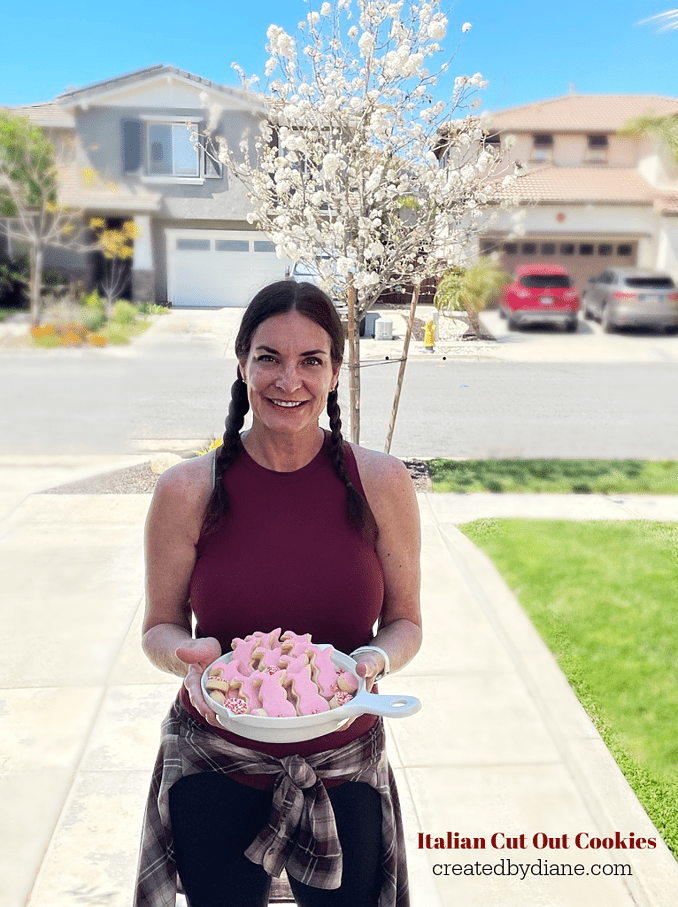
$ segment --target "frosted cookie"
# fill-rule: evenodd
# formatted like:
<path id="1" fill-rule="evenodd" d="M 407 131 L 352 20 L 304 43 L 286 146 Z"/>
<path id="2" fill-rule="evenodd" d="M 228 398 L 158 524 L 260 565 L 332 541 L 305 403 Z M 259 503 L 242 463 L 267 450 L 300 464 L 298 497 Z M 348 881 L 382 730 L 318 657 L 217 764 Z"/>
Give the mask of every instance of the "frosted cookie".
<path id="1" fill-rule="evenodd" d="M 223 703 L 224 707 L 234 714 L 237 715 L 247 714 L 249 710 L 248 706 L 245 700 L 239 697 L 226 698 Z"/>
<path id="2" fill-rule="evenodd" d="M 332 657 L 334 650 L 331 646 L 321 649 L 315 646 L 311 646 L 308 652 L 311 668 L 311 676 L 321 694 L 327 699 L 331 699 L 334 691 L 333 687 L 337 680 L 337 672 L 333 662 Z"/>
<path id="3" fill-rule="evenodd" d="M 262 708 L 263 704 L 259 692 L 262 677 L 269 676 L 259 671 L 255 671 L 249 676 L 243 676 L 234 679 L 231 685 L 231 691 L 235 696 L 244 700 L 247 706 L 247 711 L 252 712 Z"/>
<path id="4" fill-rule="evenodd" d="M 354 676 L 341 668 L 336 674 L 336 681 L 334 685 L 334 690 L 353 694 L 356 692 L 358 687 L 358 682 Z"/>
<path id="5" fill-rule="evenodd" d="M 207 690 L 220 690 L 228 692 L 234 679 L 244 676 L 240 669 L 240 665 L 231 661 L 230 663 L 220 662 L 216 662 L 210 669 L 206 684 Z M 252 669 L 249 669 L 250 674 Z"/>
<path id="6" fill-rule="evenodd" d="M 231 646 L 233 653 L 232 662 L 241 666 L 241 673 L 250 674 L 253 670 L 252 666 L 253 654 L 255 650 L 259 647 L 259 637 L 249 636 L 244 639 L 236 638 L 232 640 Z"/>
<path id="7" fill-rule="evenodd" d="M 272 648 L 260 647 L 253 652 L 253 662 L 256 670 L 263 671 L 273 674 L 281 669 L 281 660 L 283 653 L 281 646 L 279 645 Z"/>
<path id="8" fill-rule="evenodd" d="M 281 671 L 274 675 L 270 675 L 266 673 L 261 673 L 254 682 L 257 686 L 257 690 L 263 711 L 270 717 L 295 717 L 297 713 L 294 705 L 288 700 L 284 686 L 285 672 Z"/>
<path id="9" fill-rule="evenodd" d="M 294 704 L 297 715 L 310 715 L 328 711 L 330 707 L 328 701 L 320 693 L 316 684 L 311 676 L 311 665 L 306 665 L 302 670 L 289 676 L 286 683 L 289 700 Z"/>
<path id="10" fill-rule="evenodd" d="M 281 645 L 284 653 L 296 656 L 300 654 L 305 654 L 311 643 L 311 634 L 307 633 L 302 635 L 297 634 L 293 631 L 288 630 L 283 633 L 281 639 Z"/>
<path id="11" fill-rule="evenodd" d="M 283 654 L 280 659 L 280 666 L 286 670 L 288 677 L 293 674 L 296 674 L 309 664 L 309 660 L 308 656 L 305 652 L 295 656 L 288 654 Z"/>

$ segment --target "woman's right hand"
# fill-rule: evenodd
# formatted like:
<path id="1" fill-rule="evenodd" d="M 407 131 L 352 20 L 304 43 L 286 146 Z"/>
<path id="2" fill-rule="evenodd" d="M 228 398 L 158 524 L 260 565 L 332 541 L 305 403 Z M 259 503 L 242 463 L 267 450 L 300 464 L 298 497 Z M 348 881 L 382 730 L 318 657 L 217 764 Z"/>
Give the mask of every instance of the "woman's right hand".
<path id="1" fill-rule="evenodd" d="M 202 675 L 207 667 L 222 654 L 222 649 L 217 639 L 212 637 L 193 639 L 179 645 L 175 650 L 175 656 L 189 667 L 184 680 L 184 685 L 188 692 L 191 703 L 205 720 L 211 725 L 222 728 L 214 711 L 209 707 L 202 693 L 201 682 Z"/>

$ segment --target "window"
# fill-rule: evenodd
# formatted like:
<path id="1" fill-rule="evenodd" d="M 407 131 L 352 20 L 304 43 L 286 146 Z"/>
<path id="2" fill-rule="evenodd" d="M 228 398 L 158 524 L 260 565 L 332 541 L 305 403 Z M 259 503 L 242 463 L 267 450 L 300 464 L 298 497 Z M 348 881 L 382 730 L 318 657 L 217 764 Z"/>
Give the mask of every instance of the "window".
<path id="1" fill-rule="evenodd" d="M 176 244 L 176 249 L 183 251 L 210 251 L 210 241 L 206 239 L 177 239 Z"/>
<path id="2" fill-rule="evenodd" d="M 582 243 L 579 247 L 579 254 L 583 256 L 589 256 L 594 254 L 595 248 L 593 244 L 589 243 Z"/>
<path id="3" fill-rule="evenodd" d="M 215 160 L 202 137 L 193 141 L 185 117 L 169 117 L 164 120 L 153 117 L 143 117 L 139 119 L 125 119 L 121 121 L 122 172 L 126 174 L 139 173 L 143 179 L 162 181 L 189 181 L 223 177 L 222 165 Z M 199 133 L 201 126 L 196 121 L 192 128 Z"/>
<path id="4" fill-rule="evenodd" d="M 275 253 L 276 247 L 274 243 L 269 241 L 263 241 L 255 240 L 253 244 L 254 248 L 254 252 L 264 252 Z"/>
<path id="5" fill-rule="evenodd" d="M 600 244 L 598 247 L 598 254 L 601 256 L 611 256 L 613 253 L 613 248 L 612 244 L 605 243 L 607 244 Z"/>
<path id="6" fill-rule="evenodd" d="M 510 255 L 514 255 L 518 254 L 518 243 L 508 242 L 503 244 L 503 250 L 504 254 Z"/>
<path id="7" fill-rule="evenodd" d="M 632 246 L 628 244 L 621 244 L 617 246 L 617 255 L 623 257 L 627 257 L 632 255 Z"/>
<path id="8" fill-rule="evenodd" d="M 553 155 L 553 136 L 549 134 L 538 134 L 534 135 L 531 160 L 537 162 L 550 162 Z"/>
<path id="9" fill-rule="evenodd" d="M 571 279 L 566 274 L 528 274 L 521 276 L 520 285 L 527 288 L 569 288 L 572 284 Z"/>
<path id="10" fill-rule="evenodd" d="M 605 135 L 589 135 L 585 160 L 587 162 L 603 162 L 607 161 L 608 153 L 608 137 Z"/>
<path id="11" fill-rule="evenodd" d="M 541 254 L 546 255 L 554 255 L 556 251 L 556 247 L 555 243 L 548 242 L 546 243 L 542 243 L 541 248 Z"/>
<path id="12" fill-rule="evenodd" d="M 149 165 L 148 170 L 151 175 L 193 176 L 199 177 L 199 159 L 198 154 L 185 123 L 156 123 L 148 122 Z"/>
<path id="13" fill-rule="evenodd" d="M 565 243 L 560 245 L 560 255 L 574 255 L 575 251 L 575 245 L 572 243 Z"/>
<path id="14" fill-rule="evenodd" d="M 632 288 L 647 289 L 651 290 L 658 289 L 675 289 L 674 281 L 668 276 L 657 276 L 655 277 L 625 277 L 625 284 Z"/>
<path id="15" fill-rule="evenodd" d="M 249 252 L 249 240 L 217 240 L 215 243 L 215 250 L 223 252 Z"/>
<path id="16" fill-rule="evenodd" d="M 535 243 L 530 242 L 526 242 L 522 244 L 522 248 L 521 250 L 523 255 L 534 255 L 537 251 L 537 247 Z"/>

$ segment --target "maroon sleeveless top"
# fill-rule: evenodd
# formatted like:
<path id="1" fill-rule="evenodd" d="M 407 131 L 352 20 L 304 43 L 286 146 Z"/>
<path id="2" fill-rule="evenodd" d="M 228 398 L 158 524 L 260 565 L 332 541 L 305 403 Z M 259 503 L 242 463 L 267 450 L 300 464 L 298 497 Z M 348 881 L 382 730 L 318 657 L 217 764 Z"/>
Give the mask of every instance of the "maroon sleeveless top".
<path id="1" fill-rule="evenodd" d="M 325 434 L 324 446 L 310 463 L 295 472 L 275 472 L 256 463 L 241 444 L 236 462 L 225 472 L 223 480 L 229 497 L 229 511 L 217 530 L 200 540 L 190 586 L 190 603 L 197 622 L 195 637 L 215 636 L 225 652 L 231 650 L 231 639 L 278 628 L 311 634 L 315 643 L 329 643 L 345 654 L 369 641 L 383 605 L 383 573 L 373 544 L 348 523 L 346 512 L 346 487 L 334 473 L 329 456 L 329 433 Z M 296 744 L 268 744 L 249 740 L 220 729 L 210 728 L 235 744 L 281 757 L 295 753 L 305 755 L 341 746 L 369 731 L 377 719 L 363 714 L 346 730 Z M 355 487 L 364 494 L 353 452 L 347 444 L 344 449 L 347 471 Z M 182 686 L 180 701 L 196 719 L 202 721 Z M 256 784 L 252 775 L 241 779 Z"/>

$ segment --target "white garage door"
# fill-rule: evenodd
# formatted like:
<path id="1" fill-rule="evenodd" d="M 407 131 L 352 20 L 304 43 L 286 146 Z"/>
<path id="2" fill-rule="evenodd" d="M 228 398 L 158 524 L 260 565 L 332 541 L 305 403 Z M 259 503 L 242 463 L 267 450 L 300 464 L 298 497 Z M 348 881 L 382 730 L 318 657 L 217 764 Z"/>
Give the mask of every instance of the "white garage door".
<path id="1" fill-rule="evenodd" d="M 286 269 L 291 263 L 287 260 L 277 258 L 274 246 L 263 233 L 252 231 L 179 230 L 166 230 L 167 245 L 168 301 L 178 307 L 212 307 L 245 306 L 259 289 L 272 281 L 284 278 Z"/>

